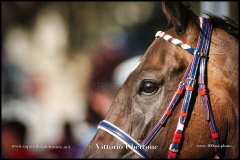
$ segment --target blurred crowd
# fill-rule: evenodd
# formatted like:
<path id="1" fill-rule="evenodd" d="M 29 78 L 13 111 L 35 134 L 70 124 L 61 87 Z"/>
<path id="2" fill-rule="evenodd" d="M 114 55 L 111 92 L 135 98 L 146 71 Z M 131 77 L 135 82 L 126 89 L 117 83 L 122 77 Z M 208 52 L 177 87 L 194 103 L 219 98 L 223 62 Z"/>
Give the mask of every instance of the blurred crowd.
<path id="1" fill-rule="evenodd" d="M 134 61 L 127 65 L 123 64 L 129 61 L 129 57 L 124 54 L 122 49 L 116 48 L 109 48 L 101 44 L 95 53 L 88 58 L 91 64 L 85 63 L 86 66 L 81 65 L 92 69 L 83 68 L 90 74 L 85 76 L 87 83 L 83 91 L 85 91 L 85 100 L 75 106 L 80 107 L 83 103 L 86 110 L 75 110 L 76 114 L 71 116 L 76 116 L 76 120 L 67 116 L 69 108 L 70 106 L 63 101 L 69 102 L 68 95 L 61 97 L 58 95 L 49 95 L 50 101 L 47 102 L 60 108 L 55 109 L 49 105 L 44 112 L 44 104 L 48 105 L 43 101 L 48 99 L 41 99 L 43 95 L 50 91 L 44 75 L 40 76 L 36 73 L 32 76 L 24 75 L 23 79 L 17 83 L 21 84 L 21 93 L 16 93 L 20 91 L 17 89 L 18 85 L 10 81 L 16 81 L 16 79 L 12 78 L 7 75 L 16 76 L 23 73 L 8 68 L 11 63 L 6 63 L 7 59 L 3 60 L 6 65 L 3 66 L 5 71 L 3 84 L 5 96 L 3 97 L 4 101 L 2 111 L 3 111 L 2 132 L 2 157 L 9 158 L 79 158 L 97 131 L 97 125 L 106 115 L 114 98 L 116 95 L 119 88 L 124 81 L 137 64 L 141 56 L 133 56 Z M 51 139 L 43 141 L 41 137 L 37 140 L 38 136 L 46 134 L 48 127 L 44 126 L 44 121 L 53 128 L 49 132 L 59 134 Z M 59 116 L 51 119 L 47 121 L 46 113 L 50 116 L 54 116 L 54 112 L 59 112 Z M 60 113 L 61 107 L 59 103 L 65 103 L 64 110 Z M 51 103 L 51 98 L 57 98 L 58 103 Z M 39 129 L 35 129 L 32 125 L 39 125 Z M 69 94 L 63 88 L 63 94 Z M 79 127 L 83 133 L 76 131 Z M 61 74 L 67 74 L 64 70 Z M 65 84 L 65 88 L 71 86 Z M 54 67 L 53 62 L 50 67 Z M 77 118 L 79 116 L 84 116 L 81 118 Z M 26 137 L 32 137 L 32 140 L 28 138 Z M 13 85 L 17 86 L 15 89 Z M 14 112 L 14 110 L 18 111 L 20 112 Z M 73 93 L 70 94 L 74 97 Z M 55 85 L 58 85 L 57 81 Z M 37 117 L 42 117 L 38 119 Z M 60 87 L 64 86 L 55 86 Z"/>
<path id="2" fill-rule="evenodd" d="M 142 48 L 146 49 L 142 44 L 149 45 L 145 42 L 152 40 L 152 35 L 147 40 L 146 35 L 141 39 L 131 40 L 139 32 L 126 32 L 135 27 L 137 31 L 136 25 L 148 20 L 153 12 L 154 5 L 150 3 L 120 3 L 116 4 L 110 3 L 83 3 L 74 2 L 68 3 L 12 2 L 14 3 L 2 2 L 2 9 L 3 36 L 2 43 L 2 148 L 1 153 L 3 158 L 79 158 L 97 131 L 97 124 L 105 117 L 116 94 L 119 88 L 127 76 L 133 69 L 143 53 Z M 121 64 L 130 58 L 138 59 L 128 66 L 122 67 Z M 130 10 L 136 14 L 132 17 L 125 13 Z M 145 8 L 146 12 L 144 19 L 140 10 Z M 112 14 L 104 12 L 107 8 Z M 128 43 L 130 40 L 134 43 Z M 108 19 L 105 18 L 107 13 Z"/>

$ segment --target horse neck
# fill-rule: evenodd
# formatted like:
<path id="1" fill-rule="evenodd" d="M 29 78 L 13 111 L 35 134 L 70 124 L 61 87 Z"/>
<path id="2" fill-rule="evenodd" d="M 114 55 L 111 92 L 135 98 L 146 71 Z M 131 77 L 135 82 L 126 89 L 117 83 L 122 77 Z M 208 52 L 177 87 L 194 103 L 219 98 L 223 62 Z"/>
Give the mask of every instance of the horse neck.
<path id="1" fill-rule="evenodd" d="M 235 80 L 238 78 L 238 63 L 239 65 L 238 56 L 238 48 L 239 50 L 238 40 L 232 36 L 231 36 L 224 31 L 220 29 L 214 29 L 211 41 L 209 56 L 208 65 L 208 76 L 209 88 L 215 90 L 219 90 L 219 86 L 223 86 L 222 91 L 224 88 L 226 92 L 230 95 L 232 99 L 238 103 L 237 101 L 238 99 L 233 97 L 238 97 L 238 88 L 237 90 L 238 83 L 239 82 Z M 226 96 L 222 96 L 223 98 Z"/>
<path id="2" fill-rule="evenodd" d="M 211 42 L 209 57 L 209 63 L 212 64 L 213 67 L 217 67 L 221 68 L 221 75 L 229 77 L 234 76 L 235 79 L 238 74 L 238 50 L 239 46 L 238 44 L 238 40 L 232 36 L 231 36 L 224 31 L 220 29 L 214 29 Z M 228 78 L 230 79 L 228 80 L 234 80 L 232 79 Z M 231 74 L 234 73 L 236 74 Z"/>
<path id="3" fill-rule="evenodd" d="M 211 41 L 207 71 L 208 79 L 207 77 L 209 92 L 210 90 L 210 96 L 212 108 L 215 114 L 215 118 L 217 125 L 219 129 L 219 133 L 222 137 L 222 142 L 235 146 L 236 149 L 238 149 L 237 145 L 238 139 L 238 130 L 239 114 L 238 116 L 239 108 L 239 103 L 238 96 L 239 98 L 238 87 L 238 63 L 239 65 L 238 56 L 238 48 L 239 50 L 238 40 L 224 31 L 220 29 L 214 29 L 213 32 Z M 238 153 L 238 151 L 228 150 L 226 152 L 226 156 L 233 156 Z"/>

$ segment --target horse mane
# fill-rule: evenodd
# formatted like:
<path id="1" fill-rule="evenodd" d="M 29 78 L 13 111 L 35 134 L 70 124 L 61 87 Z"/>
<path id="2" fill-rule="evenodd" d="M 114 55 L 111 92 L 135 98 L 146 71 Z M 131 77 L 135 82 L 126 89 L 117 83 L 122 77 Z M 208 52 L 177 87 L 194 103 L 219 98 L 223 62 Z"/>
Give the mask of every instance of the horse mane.
<path id="1" fill-rule="evenodd" d="M 210 21 L 213 26 L 213 28 L 219 28 L 225 31 L 229 34 L 233 36 L 237 39 L 239 39 L 239 25 L 230 18 L 225 16 L 224 19 L 218 16 L 212 14 L 208 12 L 206 13 L 205 14 L 210 17 L 209 18 Z"/>
<path id="2" fill-rule="evenodd" d="M 198 16 L 191 10 L 191 6 L 188 1 L 183 3 L 181 2 L 162 2 L 161 5 L 163 14 L 164 14 L 168 22 L 172 24 L 177 34 L 182 34 L 186 32 L 187 28 L 189 25 L 193 25 L 199 29 L 199 21 Z M 239 39 L 239 25 L 232 20 L 232 19 L 228 17 L 224 17 L 224 19 L 218 16 L 212 14 L 208 12 L 205 13 L 209 18 L 209 19 L 213 26 L 213 28 L 219 28 L 225 31 L 229 34 L 233 36 L 237 39 Z"/>

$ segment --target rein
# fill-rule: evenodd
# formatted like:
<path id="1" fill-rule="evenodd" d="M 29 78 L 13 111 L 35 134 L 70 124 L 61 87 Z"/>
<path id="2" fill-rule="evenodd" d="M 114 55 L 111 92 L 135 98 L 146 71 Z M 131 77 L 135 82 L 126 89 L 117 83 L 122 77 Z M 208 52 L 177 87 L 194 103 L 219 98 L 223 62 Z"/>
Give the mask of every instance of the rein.
<path id="1" fill-rule="evenodd" d="M 205 84 L 205 72 L 208 54 L 211 39 L 212 31 L 212 25 L 208 22 L 206 18 L 200 17 L 200 22 L 201 32 L 199 36 L 197 45 L 196 49 L 194 49 L 188 45 L 179 40 L 168 35 L 161 31 L 158 31 L 155 36 L 157 38 L 161 37 L 165 40 L 170 42 L 175 45 L 176 45 L 189 52 L 193 57 L 182 79 L 179 84 L 178 88 L 173 97 L 165 112 L 161 118 L 152 130 L 149 135 L 145 138 L 141 144 L 137 142 L 125 132 L 113 124 L 105 120 L 101 121 L 98 126 L 98 129 L 102 129 L 110 134 L 126 145 L 134 152 L 143 158 L 151 158 L 145 150 L 145 148 L 153 139 L 162 127 L 167 121 L 170 116 L 183 92 L 185 92 L 184 100 L 182 106 L 177 126 L 173 136 L 173 138 L 169 148 L 168 158 L 172 159 L 176 158 L 179 151 L 179 145 L 183 136 L 183 132 L 186 122 L 188 115 L 190 102 L 196 81 L 197 71 L 199 68 L 199 77 L 198 81 L 199 87 L 199 92 L 198 92 L 201 96 L 206 118 L 209 124 L 211 132 L 211 137 L 215 145 L 219 146 L 220 144 L 219 136 L 216 128 L 210 103 L 208 99 L 208 95 L 207 88 Z M 215 147 L 216 153 L 219 154 L 219 147 Z"/>

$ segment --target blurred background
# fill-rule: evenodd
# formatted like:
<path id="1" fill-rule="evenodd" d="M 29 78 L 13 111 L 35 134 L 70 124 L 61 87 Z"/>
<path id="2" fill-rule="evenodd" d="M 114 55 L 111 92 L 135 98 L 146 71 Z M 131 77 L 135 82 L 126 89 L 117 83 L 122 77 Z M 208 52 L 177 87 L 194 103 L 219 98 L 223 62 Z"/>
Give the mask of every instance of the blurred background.
<path id="1" fill-rule="evenodd" d="M 169 27 L 160 10 L 160 2 L 15 2 L 10 2 L 1 2 L 2 16 L 2 77 L 1 81 L 2 117 L 2 157 L 19 158 L 79 158 L 96 132 L 97 123 L 104 118 L 119 88 L 129 74 L 137 64 L 140 58 L 154 39 L 155 32 Z M 238 1 L 204 2 L 189 2 L 197 15 L 202 16 L 204 12 L 210 12 L 222 17 L 228 16 L 238 23 L 238 14 L 239 5 Z"/>

